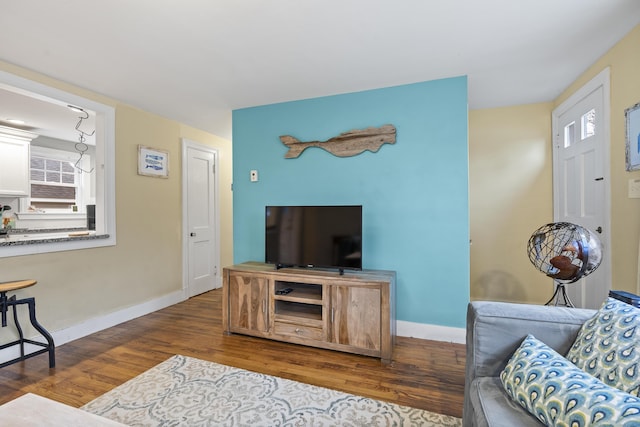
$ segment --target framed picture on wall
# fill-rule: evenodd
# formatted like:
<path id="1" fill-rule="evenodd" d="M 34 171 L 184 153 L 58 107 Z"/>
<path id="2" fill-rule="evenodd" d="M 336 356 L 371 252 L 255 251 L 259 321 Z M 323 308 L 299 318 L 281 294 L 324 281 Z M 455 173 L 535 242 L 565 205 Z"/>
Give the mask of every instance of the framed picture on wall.
<path id="1" fill-rule="evenodd" d="M 168 178 L 169 168 L 169 152 L 152 148 L 141 145 L 138 145 L 138 174 L 140 175 L 164 178 Z"/>
<path id="2" fill-rule="evenodd" d="M 633 106 L 626 109 L 625 112 L 626 134 L 626 170 L 629 171 L 640 169 L 640 103 L 638 103 Z"/>

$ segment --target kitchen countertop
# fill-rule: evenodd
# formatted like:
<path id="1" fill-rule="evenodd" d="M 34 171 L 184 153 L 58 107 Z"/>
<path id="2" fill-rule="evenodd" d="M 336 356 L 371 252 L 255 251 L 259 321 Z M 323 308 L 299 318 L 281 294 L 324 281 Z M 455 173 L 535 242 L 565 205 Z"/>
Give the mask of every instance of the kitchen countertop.
<path id="1" fill-rule="evenodd" d="M 95 231 L 89 231 L 85 229 L 59 229 L 35 230 L 13 229 L 6 235 L 0 235 L 0 247 L 38 244 L 49 243 L 57 243 L 69 241 L 84 240 L 91 240 L 108 238 L 109 234 L 96 234 Z"/>

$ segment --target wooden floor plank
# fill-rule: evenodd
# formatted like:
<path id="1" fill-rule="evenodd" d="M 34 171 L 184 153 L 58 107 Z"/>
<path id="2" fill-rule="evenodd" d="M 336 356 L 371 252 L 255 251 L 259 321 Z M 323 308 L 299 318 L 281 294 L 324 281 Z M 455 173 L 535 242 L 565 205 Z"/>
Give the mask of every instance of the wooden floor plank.
<path id="1" fill-rule="evenodd" d="M 189 356 L 355 394 L 459 417 L 462 413 L 465 353 L 464 345 L 402 337 L 397 338 L 391 365 L 383 365 L 378 359 L 239 335 L 226 335 L 222 333 L 221 310 L 222 290 L 214 290 L 167 308 L 60 346 L 56 348 L 56 368 L 48 370 L 48 356 L 42 355 L 0 369 L 0 405 L 28 392 L 38 394 L 77 407 L 81 406 L 175 354 Z"/>

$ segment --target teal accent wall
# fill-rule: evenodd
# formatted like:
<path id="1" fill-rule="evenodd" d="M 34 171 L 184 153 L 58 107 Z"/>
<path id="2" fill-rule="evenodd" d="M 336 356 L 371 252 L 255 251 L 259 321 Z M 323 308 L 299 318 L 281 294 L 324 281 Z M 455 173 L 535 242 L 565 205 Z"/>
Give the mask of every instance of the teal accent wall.
<path id="1" fill-rule="evenodd" d="M 233 110 L 233 188 L 234 262 L 264 261 L 264 206 L 269 205 L 312 205 L 361 204 L 363 208 L 363 268 L 397 271 L 397 319 L 406 321 L 464 328 L 466 308 L 469 298 L 469 238 L 467 77 L 457 77 L 439 80 L 346 94 Z M 324 141 L 346 131 L 393 123 L 397 130 L 397 143 L 383 145 L 377 153 L 365 152 L 354 157 L 340 158 L 320 148 L 308 148 L 296 159 L 284 159 L 287 149 L 279 140 L 279 135 L 291 135 L 302 141 Z M 250 182 L 250 172 L 258 170 L 259 182 Z"/>

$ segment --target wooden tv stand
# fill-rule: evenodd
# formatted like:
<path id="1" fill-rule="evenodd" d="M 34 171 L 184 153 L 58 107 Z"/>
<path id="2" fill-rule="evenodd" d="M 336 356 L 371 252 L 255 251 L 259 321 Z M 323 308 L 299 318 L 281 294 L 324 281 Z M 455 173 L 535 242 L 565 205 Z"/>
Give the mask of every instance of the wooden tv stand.
<path id="1" fill-rule="evenodd" d="M 341 275 L 337 272 L 297 268 L 275 269 L 275 265 L 253 262 L 223 268 L 223 329 L 227 334 L 236 333 L 311 346 L 377 357 L 390 364 L 396 332 L 395 303 L 395 272 L 365 270 L 352 272 L 348 271 Z"/>

